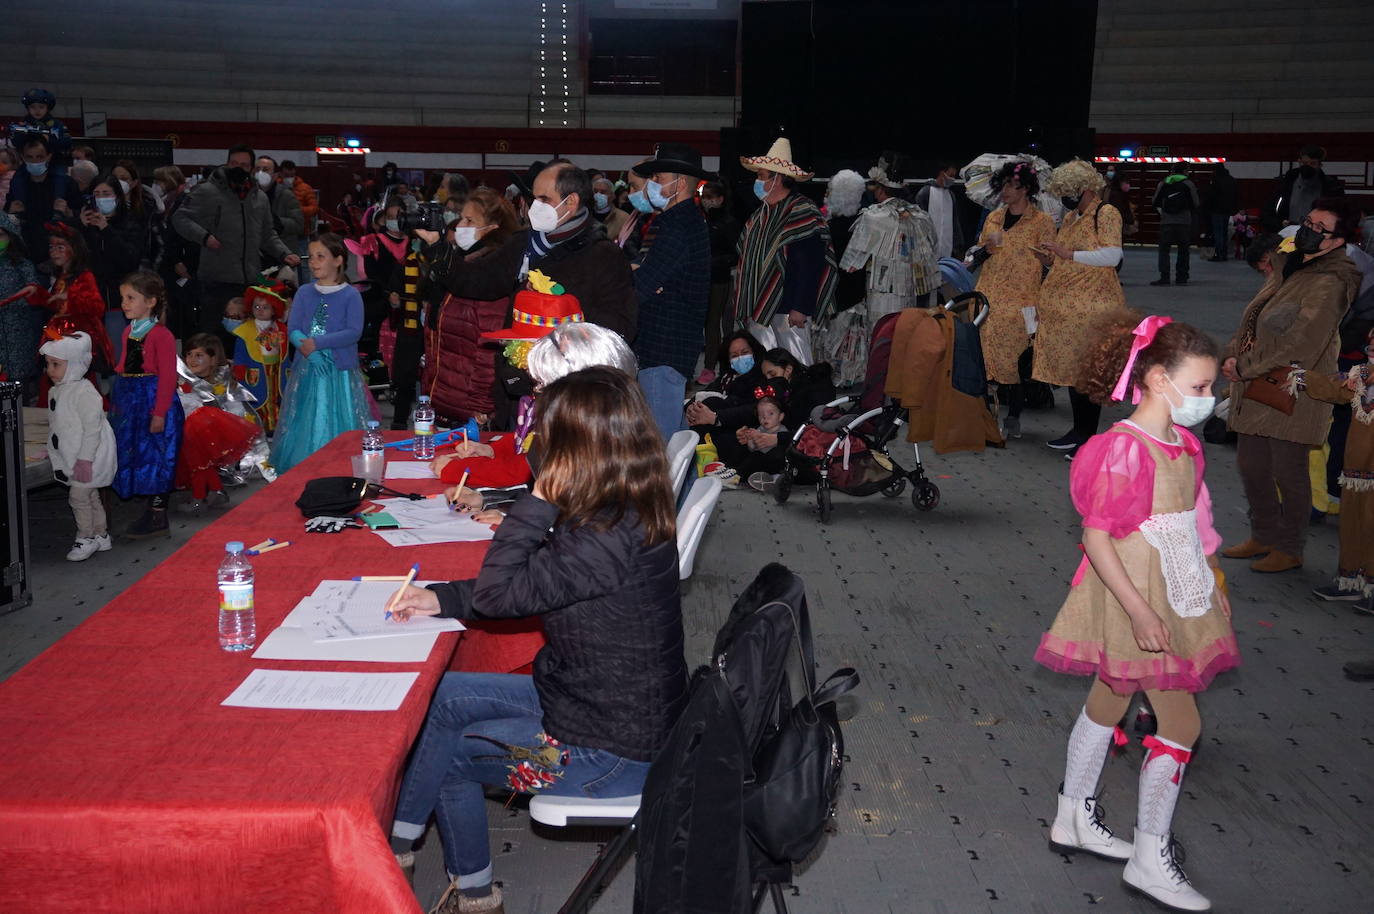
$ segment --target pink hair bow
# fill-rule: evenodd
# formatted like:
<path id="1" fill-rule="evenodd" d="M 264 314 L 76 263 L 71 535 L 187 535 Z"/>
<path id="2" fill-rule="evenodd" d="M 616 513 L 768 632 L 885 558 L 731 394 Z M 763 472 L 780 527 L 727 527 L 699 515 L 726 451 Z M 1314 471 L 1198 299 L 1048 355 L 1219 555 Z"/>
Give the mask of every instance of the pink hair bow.
<path id="1" fill-rule="evenodd" d="M 1132 345 L 1124 368 L 1111 395 L 1112 401 L 1122 401 L 1130 384 L 1133 369 L 1139 353 L 1153 342 L 1160 328 L 1172 322 L 1172 318 L 1167 316 L 1153 315 L 1145 318 L 1134 328 Z M 1139 403 L 1141 398 L 1139 390 L 1135 388 L 1132 392 L 1132 403 Z"/>

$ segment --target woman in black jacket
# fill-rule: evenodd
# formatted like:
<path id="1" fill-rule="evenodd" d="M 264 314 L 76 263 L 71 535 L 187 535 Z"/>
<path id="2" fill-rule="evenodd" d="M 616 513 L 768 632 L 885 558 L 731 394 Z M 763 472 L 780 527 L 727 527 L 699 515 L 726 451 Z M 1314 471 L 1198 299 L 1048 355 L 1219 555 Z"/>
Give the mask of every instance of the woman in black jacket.
<path id="1" fill-rule="evenodd" d="M 132 211 L 119 181 L 112 174 L 105 174 L 90 187 L 90 197 L 80 214 L 81 231 L 90 253 L 90 266 L 107 307 L 104 322 L 113 346 L 116 362 L 120 357 L 122 333 L 127 321 L 123 315 L 119 287 L 122 279 L 139 268 L 147 253 L 148 243 L 148 229 L 146 221 L 140 222 Z"/>
<path id="2" fill-rule="evenodd" d="M 516 792 L 591 797 L 639 795 L 647 771 L 685 702 L 687 682 L 678 578 L 674 504 L 664 449 L 639 386 L 620 370 L 594 367 L 568 375 L 542 390 L 535 439 L 542 451 L 541 471 L 533 493 L 516 502 L 498 529 L 477 579 L 407 589 L 391 609 L 403 621 L 416 614 L 498 619 L 542 614 L 547 643 L 536 658 L 533 676 L 450 673 L 441 681 L 400 790 L 391 840 L 402 866 L 432 813 L 436 816 L 451 884 L 440 911 L 499 911 L 501 893 L 493 887 L 483 784 L 495 784 Z"/>

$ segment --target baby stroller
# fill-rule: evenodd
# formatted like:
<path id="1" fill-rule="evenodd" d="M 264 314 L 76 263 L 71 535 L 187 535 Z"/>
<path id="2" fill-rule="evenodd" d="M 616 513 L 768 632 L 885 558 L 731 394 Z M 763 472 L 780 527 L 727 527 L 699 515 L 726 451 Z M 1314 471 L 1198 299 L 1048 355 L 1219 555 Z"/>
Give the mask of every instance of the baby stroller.
<path id="1" fill-rule="evenodd" d="M 862 498 L 877 493 L 889 498 L 901 497 L 910 481 L 912 503 L 918 511 L 931 511 L 940 503 L 940 489 L 925 475 L 918 444 L 913 444 L 914 468 L 907 472 L 889 453 L 888 446 L 907 423 L 907 409 L 884 394 L 884 388 L 891 352 L 892 338 L 900 312 L 884 315 L 874 326 L 863 392 L 858 396 L 841 397 L 816 409 L 807 423 L 795 433 L 788 448 L 783 469 L 772 489 L 777 503 L 786 504 L 795 486 L 816 484 L 816 506 L 821 523 L 830 522 L 833 490 Z M 943 306 L 948 311 L 965 313 L 975 326 L 981 326 L 990 309 L 984 293 L 974 291 L 960 294 Z"/>

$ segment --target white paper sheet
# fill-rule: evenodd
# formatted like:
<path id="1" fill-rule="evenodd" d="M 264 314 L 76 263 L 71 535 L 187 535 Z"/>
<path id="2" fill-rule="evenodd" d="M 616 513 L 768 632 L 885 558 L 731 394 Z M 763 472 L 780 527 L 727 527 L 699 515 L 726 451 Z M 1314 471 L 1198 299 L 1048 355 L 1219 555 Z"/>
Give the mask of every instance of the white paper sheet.
<path id="1" fill-rule="evenodd" d="M 398 663 L 420 663 L 427 660 L 438 637 L 438 632 L 413 632 L 407 637 L 356 639 L 333 639 L 322 642 L 315 642 L 313 631 L 308 629 L 309 621 L 318 610 L 308 599 L 290 613 L 278 628 L 268 635 L 252 656 L 262 660 L 309 660 Z"/>
<path id="2" fill-rule="evenodd" d="M 434 479 L 438 478 L 432 471 L 428 462 L 416 461 L 387 461 L 385 469 L 385 479 Z"/>
<path id="3" fill-rule="evenodd" d="M 446 499 L 442 497 L 415 500 L 398 498 L 376 500 L 383 510 L 397 520 L 403 528 L 421 528 L 450 522 L 465 517 L 462 513 L 452 510 Z"/>
<path id="4" fill-rule="evenodd" d="M 289 671 L 256 669 L 222 702 L 223 706 L 281 709 L 391 711 L 397 710 L 418 677 L 418 672 L 360 673 L 311 671 Z"/>
<path id="5" fill-rule="evenodd" d="M 291 615 L 301 614 L 298 620 L 315 641 L 408 637 L 418 633 L 435 633 L 449 631 L 461 631 L 465 628 L 459 620 L 416 616 L 405 622 L 385 618 L 385 606 L 398 589 L 399 582 L 322 581 L 313 594 L 302 601 Z M 416 581 L 416 587 L 430 582 Z"/>
<path id="6" fill-rule="evenodd" d="M 416 529 L 389 529 L 372 531 L 393 547 L 402 547 L 454 543 L 491 541 L 495 532 L 489 525 L 478 523 L 466 517 L 466 523 L 452 523 Z"/>

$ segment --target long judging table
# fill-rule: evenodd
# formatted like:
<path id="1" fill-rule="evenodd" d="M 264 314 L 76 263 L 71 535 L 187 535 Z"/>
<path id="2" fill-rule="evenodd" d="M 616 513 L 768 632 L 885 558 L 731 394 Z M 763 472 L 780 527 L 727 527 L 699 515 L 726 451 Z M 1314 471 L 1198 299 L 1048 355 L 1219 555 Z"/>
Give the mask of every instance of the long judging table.
<path id="1" fill-rule="evenodd" d="M 226 541 L 291 540 L 294 545 L 254 558 L 259 642 L 321 579 L 402 573 L 419 560 L 423 577 L 451 579 L 476 575 L 486 543 L 394 548 L 366 530 L 307 535 L 294 502 L 309 478 L 349 474 L 359 435 L 342 436 L 210 525 L 155 568 L 141 566 L 136 548 L 121 545 L 94 560 L 125 563 L 136 583 L 0 686 L 0 912 L 114 912 L 382 914 L 420 910 L 388 846 L 386 835 L 406 755 L 423 721 L 431 695 L 450 660 L 459 636 L 442 634 L 424 664 L 260 661 L 218 648 L 216 570 Z M 420 672 L 418 680 L 397 712 L 287 711 L 221 707 L 220 703 L 253 668 Z M 489 669 L 515 669 L 532 659 L 538 636 L 471 638 L 463 662 Z M 406 491 L 438 492 L 438 481 L 401 480 L 393 484 Z"/>

